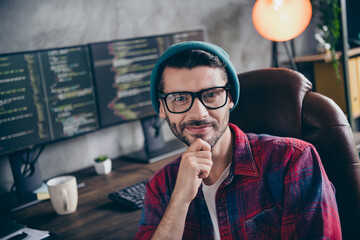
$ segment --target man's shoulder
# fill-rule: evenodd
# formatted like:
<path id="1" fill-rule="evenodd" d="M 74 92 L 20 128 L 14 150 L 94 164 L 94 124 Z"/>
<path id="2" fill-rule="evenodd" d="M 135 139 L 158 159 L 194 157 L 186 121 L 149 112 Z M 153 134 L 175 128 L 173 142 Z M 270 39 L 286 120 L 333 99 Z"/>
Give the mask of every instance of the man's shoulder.
<path id="1" fill-rule="evenodd" d="M 297 149 L 301 151 L 307 148 L 312 145 L 312 144 L 300 139 L 291 137 L 284 137 L 266 134 L 258 134 L 254 133 L 244 132 L 237 126 L 229 123 L 229 125 L 235 134 L 235 138 L 236 142 L 249 142 L 249 143 L 252 149 L 253 147 L 260 148 L 268 148 L 274 146 L 282 147 L 287 148 L 292 148 Z"/>
<path id="2" fill-rule="evenodd" d="M 270 135 L 266 134 L 262 134 L 246 133 L 246 135 L 252 148 L 255 147 L 269 148 L 274 147 L 292 148 L 297 150 L 302 151 L 307 148 L 313 146 L 312 144 L 303 140 L 291 137 L 283 137 Z"/>
<path id="3" fill-rule="evenodd" d="M 250 147 L 250 151 L 255 163 L 260 169 L 272 172 L 278 169 L 279 166 L 284 166 L 280 169 L 285 169 L 284 167 L 289 165 L 296 166 L 305 165 L 311 168 L 314 163 L 314 157 L 317 158 L 316 150 L 314 146 L 307 142 L 300 139 L 289 137 L 282 137 L 263 134 L 258 134 L 246 133 L 249 143 Z"/>

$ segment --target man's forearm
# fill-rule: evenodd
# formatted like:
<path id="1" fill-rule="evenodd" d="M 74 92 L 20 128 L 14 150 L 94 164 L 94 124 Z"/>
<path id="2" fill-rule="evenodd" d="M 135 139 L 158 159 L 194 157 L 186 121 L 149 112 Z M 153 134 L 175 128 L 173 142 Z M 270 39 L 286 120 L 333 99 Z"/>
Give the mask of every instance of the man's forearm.
<path id="1" fill-rule="evenodd" d="M 171 199 L 162 219 L 155 232 L 152 239 L 156 240 L 163 239 L 182 239 L 183 234 L 184 230 L 186 216 L 188 211 L 189 205 L 188 203 L 185 203 Z"/>
<path id="2" fill-rule="evenodd" d="M 203 179 L 208 177 L 213 163 L 211 156 L 211 146 L 205 141 L 198 137 L 182 155 L 175 186 L 169 203 L 163 216 L 153 236 L 153 239 L 182 239 L 184 232 L 185 223 L 186 217 L 190 203 L 195 198 L 199 188 Z"/>

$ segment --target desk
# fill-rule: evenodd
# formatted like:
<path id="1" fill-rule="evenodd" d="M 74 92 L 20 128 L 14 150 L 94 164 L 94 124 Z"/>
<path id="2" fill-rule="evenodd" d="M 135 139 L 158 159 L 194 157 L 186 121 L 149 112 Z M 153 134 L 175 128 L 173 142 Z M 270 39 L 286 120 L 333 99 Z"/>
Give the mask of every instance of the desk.
<path id="1" fill-rule="evenodd" d="M 141 210 L 133 211 L 123 208 L 108 199 L 108 193 L 112 192 L 148 178 L 156 171 L 174 159 L 175 157 L 170 158 L 149 164 L 134 163 L 121 159 L 113 160 L 113 168 L 112 172 L 105 176 L 96 175 L 94 168 L 90 167 L 83 170 L 72 173 L 76 177 L 78 182 L 85 182 L 85 187 L 79 189 L 79 198 L 77 211 L 69 215 L 57 215 L 54 210 L 49 200 L 47 200 L 27 208 L 11 213 L 5 213 L 5 219 L 14 220 L 31 228 L 50 231 L 59 235 L 59 239 L 133 239 L 138 229 L 138 226 L 141 215 Z"/>

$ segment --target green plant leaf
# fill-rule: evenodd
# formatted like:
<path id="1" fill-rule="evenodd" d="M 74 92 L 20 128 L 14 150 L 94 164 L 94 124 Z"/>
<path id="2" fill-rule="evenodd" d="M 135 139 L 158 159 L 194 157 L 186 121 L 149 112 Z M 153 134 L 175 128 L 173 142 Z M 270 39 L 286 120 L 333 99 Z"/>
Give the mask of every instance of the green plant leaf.
<path id="1" fill-rule="evenodd" d="M 311 1 L 313 8 L 313 12 L 319 11 L 320 15 L 319 17 L 320 23 L 316 26 L 321 29 L 325 26 L 328 28 L 328 34 L 324 38 L 325 41 L 330 44 L 330 47 L 332 59 L 332 65 L 334 69 L 338 83 L 342 82 L 341 81 L 339 67 L 339 61 L 336 57 L 336 46 L 338 43 L 341 36 L 340 29 L 341 31 L 340 18 L 341 9 L 338 0 L 313 0 Z"/>
<path id="2" fill-rule="evenodd" d="M 95 158 L 95 162 L 102 162 L 108 159 L 108 156 L 106 155 L 100 155 L 102 156 L 97 156 L 99 157 Z"/>

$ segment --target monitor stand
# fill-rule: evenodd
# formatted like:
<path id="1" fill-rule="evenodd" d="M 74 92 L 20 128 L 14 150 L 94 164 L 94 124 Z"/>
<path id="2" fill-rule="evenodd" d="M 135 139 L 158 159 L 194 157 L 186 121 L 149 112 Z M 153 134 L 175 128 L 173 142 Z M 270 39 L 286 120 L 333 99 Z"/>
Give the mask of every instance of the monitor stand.
<path id="1" fill-rule="evenodd" d="M 164 120 L 162 120 L 157 116 L 153 117 L 146 118 L 141 120 L 141 123 L 144 134 L 144 147 L 142 150 L 129 154 L 124 157 L 128 158 L 132 160 L 146 163 L 150 163 L 165 159 L 167 158 L 183 152 L 187 149 L 185 145 L 179 140 L 173 140 L 168 142 L 164 142 L 162 133 L 160 129 L 162 124 Z"/>
<path id="2" fill-rule="evenodd" d="M 43 148 L 42 146 L 38 151 L 36 150 L 26 150 L 19 152 L 14 153 L 9 155 L 9 159 L 16 189 L 16 191 L 14 192 L 7 193 L 1 196 L 0 207 L 7 211 L 15 211 L 37 203 L 41 201 L 37 199 L 37 195 L 32 192 L 39 188 L 43 183 L 40 170 L 39 165 L 37 160 Z"/>

